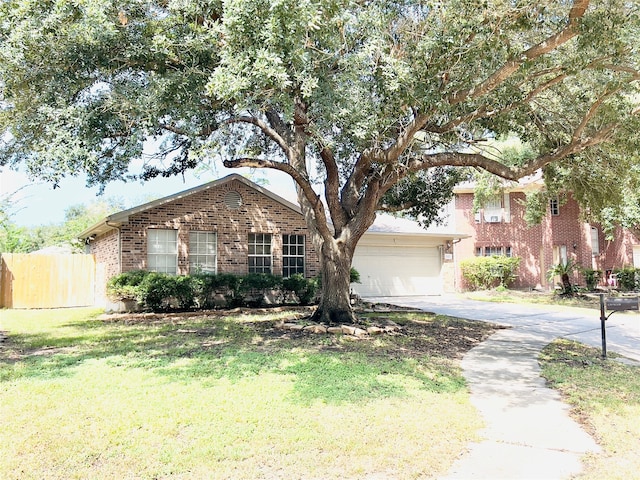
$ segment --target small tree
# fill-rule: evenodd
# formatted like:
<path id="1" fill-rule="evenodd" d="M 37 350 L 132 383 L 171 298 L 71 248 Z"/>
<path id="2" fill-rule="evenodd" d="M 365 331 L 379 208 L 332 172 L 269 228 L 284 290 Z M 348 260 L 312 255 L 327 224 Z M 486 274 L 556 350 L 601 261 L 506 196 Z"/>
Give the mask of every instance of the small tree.
<path id="1" fill-rule="evenodd" d="M 579 268 L 573 260 L 569 260 L 565 263 L 561 262 L 552 267 L 547 273 L 549 280 L 553 281 L 556 276 L 560 276 L 561 281 L 562 293 L 564 295 L 574 295 L 574 288 L 569 277 Z"/>

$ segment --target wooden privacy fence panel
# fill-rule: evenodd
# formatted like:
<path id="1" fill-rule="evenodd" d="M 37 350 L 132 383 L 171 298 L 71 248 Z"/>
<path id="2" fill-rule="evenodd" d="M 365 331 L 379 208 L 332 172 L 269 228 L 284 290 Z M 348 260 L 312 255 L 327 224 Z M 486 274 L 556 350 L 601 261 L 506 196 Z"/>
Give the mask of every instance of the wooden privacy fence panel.
<path id="1" fill-rule="evenodd" d="M 1 254 L 0 259 L 0 307 L 11 308 L 49 308 L 91 306 L 95 304 L 95 261 L 92 255 L 71 254 L 65 255 L 23 254 Z"/>

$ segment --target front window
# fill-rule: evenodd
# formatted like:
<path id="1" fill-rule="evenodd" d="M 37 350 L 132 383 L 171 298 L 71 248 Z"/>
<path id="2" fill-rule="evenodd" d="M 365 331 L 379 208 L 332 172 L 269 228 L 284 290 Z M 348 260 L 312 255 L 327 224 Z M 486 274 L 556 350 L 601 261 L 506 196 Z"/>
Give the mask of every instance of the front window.
<path id="1" fill-rule="evenodd" d="M 283 235 L 283 277 L 289 277 L 295 274 L 300 274 L 304 275 L 305 245 L 305 239 L 304 235 Z"/>
<path id="2" fill-rule="evenodd" d="M 177 274 L 177 230 L 152 229 L 147 230 L 147 256 L 148 270 L 162 273 Z"/>
<path id="3" fill-rule="evenodd" d="M 271 234 L 249 234 L 248 239 L 248 273 L 272 273 L 271 240 Z"/>
<path id="4" fill-rule="evenodd" d="M 554 198 L 550 200 L 550 212 L 552 216 L 558 216 L 559 214 L 559 202 L 558 198 Z"/>
<path id="5" fill-rule="evenodd" d="M 488 246 L 484 247 L 476 247 L 476 256 L 503 256 L 512 257 L 512 250 L 510 246 Z"/>
<path id="6" fill-rule="evenodd" d="M 214 232 L 193 231 L 189 233 L 189 260 L 190 272 L 193 273 L 200 271 L 208 273 L 217 273 L 217 234 Z"/>

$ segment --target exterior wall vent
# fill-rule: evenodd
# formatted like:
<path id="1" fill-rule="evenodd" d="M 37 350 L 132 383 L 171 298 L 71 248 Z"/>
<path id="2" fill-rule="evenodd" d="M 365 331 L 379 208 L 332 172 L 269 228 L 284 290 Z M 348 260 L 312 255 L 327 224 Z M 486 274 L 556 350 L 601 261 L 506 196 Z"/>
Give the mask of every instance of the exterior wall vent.
<path id="1" fill-rule="evenodd" d="M 232 210 L 236 210 L 240 208 L 242 204 L 242 198 L 240 194 L 236 191 L 230 191 L 225 194 L 224 203 L 227 208 Z"/>

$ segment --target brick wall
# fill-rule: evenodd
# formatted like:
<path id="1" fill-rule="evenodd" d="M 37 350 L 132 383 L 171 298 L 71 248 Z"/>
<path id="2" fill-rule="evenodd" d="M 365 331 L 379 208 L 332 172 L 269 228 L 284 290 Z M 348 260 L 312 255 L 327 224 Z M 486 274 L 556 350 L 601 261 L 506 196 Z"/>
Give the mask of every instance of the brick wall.
<path id="1" fill-rule="evenodd" d="M 471 236 L 455 245 L 457 262 L 475 256 L 477 248 L 496 247 L 511 247 L 512 256 L 521 257 L 521 263 L 514 286 L 520 288 L 538 288 L 551 289 L 554 285 L 553 281 L 548 281 L 546 272 L 558 261 L 558 255 L 561 250 L 566 250 L 567 256 L 581 266 L 603 270 L 633 264 L 633 245 L 639 243 L 630 234 L 619 229 L 615 233 L 615 240 L 606 241 L 601 228 L 597 224 L 600 254 L 594 255 L 591 234 L 591 225 L 581 221 L 579 205 L 571 196 L 559 208 L 559 215 L 547 214 L 540 225 L 528 226 L 524 219 L 524 192 L 510 192 L 509 197 L 509 222 L 505 221 L 504 214 L 501 222 L 493 223 L 486 222 L 482 214 L 478 224 L 472 211 L 473 193 L 463 193 L 456 195 L 456 226 L 459 231 Z M 460 286 L 466 287 L 458 268 L 457 274 Z M 582 278 L 577 275 L 573 280 L 582 284 Z"/>
<path id="2" fill-rule="evenodd" d="M 272 235 L 272 273 L 282 275 L 282 235 L 287 234 L 305 235 L 305 275 L 310 278 L 319 274 L 319 261 L 308 234 L 303 216 L 299 213 L 238 181 L 234 180 L 212 188 L 199 191 L 190 195 L 130 216 L 129 221 L 120 227 L 121 263 L 120 272 L 147 268 L 147 229 L 175 229 L 178 233 L 178 274 L 189 274 L 189 231 L 217 232 L 217 272 L 244 274 L 248 273 L 248 233 L 266 233 Z M 113 258 L 117 265 L 117 232 L 95 239 L 91 251 L 102 259 Z M 242 203 L 238 209 L 226 207 L 224 199 L 229 190 L 240 193 Z M 109 272 L 113 271 L 111 262 Z"/>
<path id="3" fill-rule="evenodd" d="M 90 251 L 94 256 L 97 265 L 103 265 L 106 278 L 109 278 L 119 273 L 120 273 L 119 260 L 119 251 L 118 234 L 117 230 L 112 230 L 96 238 L 90 245 Z"/>

